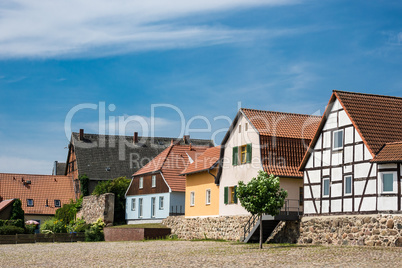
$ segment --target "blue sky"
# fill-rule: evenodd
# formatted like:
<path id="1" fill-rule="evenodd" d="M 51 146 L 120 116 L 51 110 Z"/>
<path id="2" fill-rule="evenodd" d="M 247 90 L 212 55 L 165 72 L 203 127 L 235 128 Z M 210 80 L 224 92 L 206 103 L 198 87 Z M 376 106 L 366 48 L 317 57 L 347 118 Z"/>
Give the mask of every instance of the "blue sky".
<path id="1" fill-rule="evenodd" d="M 190 133 L 192 137 L 209 138 L 218 131 L 215 141 L 219 143 L 229 123 L 227 118 L 233 119 L 239 106 L 258 109 L 310 114 L 323 112 L 333 89 L 389 95 L 402 96 L 402 1 L 341 1 L 218 0 L 188 1 L 181 0 L 161 1 L 119 1 L 93 0 L 49 1 L 11 0 L 0 4 L 0 172 L 37 173 L 50 174 L 53 160 L 66 161 L 69 134 L 64 126 L 68 112 L 79 104 L 106 105 L 106 124 L 111 116 L 149 123 L 152 104 L 169 104 L 180 110 L 187 122 L 196 116 L 190 127 L 206 128 L 205 122 L 197 118 L 206 117 L 212 126 L 209 132 L 194 131 Z M 180 115 L 170 107 L 155 108 L 156 125 L 155 136 L 176 136 L 180 134 Z M 78 111 L 72 119 L 71 130 L 76 131 L 83 127 L 86 132 L 98 133 L 98 110 L 84 109 Z M 125 127 L 125 132 L 130 135 L 136 130 L 143 132 L 137 122 Z M 116 109 L 108 110 L 111 103 Z"/>

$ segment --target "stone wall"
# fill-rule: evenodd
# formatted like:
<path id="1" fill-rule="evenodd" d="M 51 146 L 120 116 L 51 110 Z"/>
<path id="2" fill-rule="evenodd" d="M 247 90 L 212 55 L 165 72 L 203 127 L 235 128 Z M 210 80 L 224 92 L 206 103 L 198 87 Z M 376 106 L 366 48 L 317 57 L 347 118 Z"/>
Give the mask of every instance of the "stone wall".
<path id="1" fill-rule="evenodd" d="M 225 216 L 219 217 L 197 218 L 186 218 L 183 216 L 170 216 L 162 221 L 162 224 L 170 228 L 172 233 L 178 236 L 178 238 L 187 240 L 196 239 L 220 239 L 236 241 L 243 237 L 243 228 L 251 216 Z"/>
<path id="2" fill-rule="evenodd" d="M 339 216 L 317 217 L 304 217 L 300 224 L 300 232 L 299 243 L 302 244 L 339 245 L 357 245 L 380 246 L 402 246 L 402 215 L 360 215 L 358 216 Z"/>
<path id="3" fill-rule="evenodd" d="M 95 222 L 100 218 L 108 225 L 113 225 L 115 197 L 113 193 L 107 193 L 99 196 L 93 195 L 83 197 L 82 207 L 77 214 L 77 218 L 83 218 L 87 223 L 91 223 Z"/>

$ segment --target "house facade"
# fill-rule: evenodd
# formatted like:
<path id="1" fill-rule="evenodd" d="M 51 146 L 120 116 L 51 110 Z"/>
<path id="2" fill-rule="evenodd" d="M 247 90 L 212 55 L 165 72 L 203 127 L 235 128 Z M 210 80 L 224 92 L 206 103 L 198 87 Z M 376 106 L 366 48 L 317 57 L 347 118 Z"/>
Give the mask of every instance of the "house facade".
<path id="1" fill-rule="evenodd" d="M 245 215 L 249 214 L 240 204 L 236 196 L 236 188 L 239 181 L 249 182 L 252 178 L 257 176 L 259 170 L 263 170 L 280 178 L 281 187 L 288 191 L 288 202 L 297 211 L 302 204 L 303 174 L 298 169 L 304 154 L 317 129 L 320 117 L 313 116 L 247 109 L 240 109 L 222 142 L 220 158 L 222 159 L 216 182 L 219 186 L 219 215 L 223 216 L 236 215 Z"/>
<path id="2" fill-rule="evenodd" d="M 131 178 L 132 174 L 140 169 L 170 145 L 172 138 L 156 137 L 140 137 L 136 131 L 133 136 L 103 135 L 86 133 L 81 128 L 79 133 L 73 132 L 71 138 L 65 169 L 65 174 L 74 179 L 77 195 L 79 195 L 79 185 L 78 178 L 82 175 L 87 175 L 89 179 L 89 191 L 91 194 L 99 181 L 112 180 L 119 177 Z M 209 145 L 213 143 L 209 140 L 190 139 L 190 136 L 184 136 L 182 141 L 184 144 L 205 145 Z"/>
<path id="3" fill-rule="evenodd" d="M 184 215 L 185 209 L 185 177 L 180 175 L 187 165 L 194 161 L 198 155 L 202 154 L 208 147 L 206 146 L 181 145 L 179 141 L 175 143 L 172 141 L 170 146 L 167 148 L 142 168 L 133 174 L 132 180 L 126 194 L 126 220 L 128 224 L 150 222 L 159 222 L 170 215 Z"/>
<path id="4" fill-rule="evenodd" d="M 185 218 L 198 217 L 213 217 L 219 215 L 219 186 L 215 184 L 215 180 L 219 166 L 220 146 L 209 148 L 203 153 L 195 159 L 193 163 L 189 164 L 182 174 L 186 176 L 185 201 Z"/>
<path id="5" fill-rule="evenodd" d="M 66 176 L 41 175 L 21 174 L 0 173 L 0 201 L 16 199 L 20 199 L 22 203 L 22 208 L 25 214 L 25 220 L 34 220 L 42 223 L 55 215 L 57 209 L 73 200 L 76 201 L 73 182 L 71 178 Z"/>
<path id="6" fill-rule="evenodd" d="M 401 212 L 401 174 L 402 152 L 402 98 L 349 92 L 334 91 L 331 97 L 316 134 L 304 158 L 300 168 L 304 173 L 304 215 L 368 214 L 377 213 Z"/>

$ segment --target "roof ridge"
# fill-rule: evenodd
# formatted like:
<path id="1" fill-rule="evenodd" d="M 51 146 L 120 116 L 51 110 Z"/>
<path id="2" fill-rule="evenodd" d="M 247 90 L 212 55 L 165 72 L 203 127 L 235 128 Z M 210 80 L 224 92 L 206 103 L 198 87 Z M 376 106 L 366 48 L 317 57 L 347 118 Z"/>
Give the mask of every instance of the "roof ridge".
<path id="1" fill-rule="evenodd" d="M 272 113 L 282 114 L 289 115 L 303 116 L 312 117 L 316 117 L 321 118 L 321 116 L 311 115 L 307 114 L 293 113 L 287 112 L 273 111 L 267 110 L 263 110 L 248 108 L 239 108 L 242 110 L 247 110 L 263 112 Z"/>
<path id="2" fill-rule="evenodd" d="M 124 137 L 128 137 L 132 138 L 134 136 L 129 135 L 105 134 L 93 133 L 89 133 L 85 132 L 84 135 L 89 135 L 106 136 Z M 138 136 L 138 138 L 146 138 L 163 139 L 182 139 L 182 137 L 169 137 L 151 136 Z M 212 141 L 211 139 L 193 138 L 190 137 L 190 140 L 199 140 Z M 74 132 L 73 130 L 72 134 L 79 134 L 79 132 Z"/>
<path id="3" fill-rule="evenodd" d="M 375 94 L 369 93 L 353 92 L 349 91 L 333 90 L 333 92 L 340 93 L 344 93 L 358 95 L 370 96 L 379 97 L 389 98 L 396 99 L 402 99 L 402 97 L 393 96 L 385 95 Z"/>
<path id="4" fill-rule="evenodd" d="M 4 172 L 0 172 L 0 176 L 1 174 L 10 175 L 18 175 L 35 176 L 41 176 L 58 177 L 66 177 L 71 178 L 68 176 L 64 175 L 60 175 L 44 174 L 36 174 L 20 173 L 12 173 Z"/>
<path id="5" fill-rule="evenodd" d="M 402 141 L 394 141 L 396 142 L 390 142 L 384 144 L 386 145 L 398 144 L 402 144 Z"/>

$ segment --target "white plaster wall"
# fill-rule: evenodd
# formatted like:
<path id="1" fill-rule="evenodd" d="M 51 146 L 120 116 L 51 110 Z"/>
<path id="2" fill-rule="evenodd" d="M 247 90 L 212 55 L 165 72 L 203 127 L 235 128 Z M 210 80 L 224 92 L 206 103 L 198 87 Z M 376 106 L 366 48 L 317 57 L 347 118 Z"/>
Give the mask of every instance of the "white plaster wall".
<path id="1" fill-rule="evenodd" d="M 310 179 L 310 183 L 319 183 L 321 180 L 320 175 L 320 171 L 318 170 L 310 170 L 312 171 L 308 171 L 308 174 Z M 307 179 L 306 181 L 308 182 Z"/>
<path id="2" fill-rule="evenodd" d="M 353 135 L 354 127 L 347 127 L 349 128 L 345 128 L 345 144 L 353 144 Z"/>
<path id="3" fill-rule="evenodd" d="M 349 163 L 353 162 L 353 146 L 345 146 L 344 149 L 344 163 Z"/>
<path id="4" fill-rule="evenodd" d="M 338 151 L 334 153 L 332 153 L 332 165 L 338 165 L 342 164 L 342 151 Z"/>
<path id="5" fill-rule="evenodd" d="M 344 211 L 347 212 L 351 212 L 352 210 L 352 200 L 353 202 L 352 198 L 346 198 L 348 199 L 344 199 Z"/>
<path id="6" fill-rule="evenodd" d="M 338 127 L 338 123 L 337 114 L 335 113 L 330 113 L 328 117 L 324 127 L 323 129 L 326 130 L 336 128 Z"/>
<path id="7" fill-rule="evenodd" d="M 364 160 L 371 160 L 373 158 L 370 152 L 367 147 L 367 146 L 364 145 Z"/>
<path id="8" fill-rule="evenodd" d="M 387 211 L 391 210 L 396 211 L 397 209 L 397 197 L 389 197 L 381 196 L 379 197 L 378 198 L 378 210 Z"/>
<path id="9" fill-rule="evenodd" d="M 397 164 L 379 164 L 379 167 L 378 165 L 379 170 L 384 169 L 390 169 L 394 168 L 395 169 L 397 168 Z"/>
<path id="10" fill-rule="evenodd" d="M 231 187 L 237 185 L 239 181 L 248 182 L 254 177 L 258 176 L 258 171 L 262 170 L 260 144 L 259 134 L 257 132 L 243 115 L 240 115 L 240 117 L 226 144 L 226 147 L 224 151 L 224 159 L 222 167 L 222 173 L 219 188 L 219 216 L 240 215 L 246 215 L 250 214 L 239 204 L 224 204 L 224 187 Z M 232 165 L 232 161 L 233 147 L 245 145 L 251 143 L 252 143 L 252 159 L 251 163 L 243 164 L 235 166 Z M 244 127 L 247 122 L 248 124 L 248 130 L 244 132 Z M 241 133 L 239 133 L 239 124 L 242 128 Z"/>
<path id="11" fill-rule="evenodd" d="M 354 178 L 367 178 L 367 176 L 369 173 L 370 168 L 371 164 L 369 163 L 363 163 L 359 164 L 356 164 L 354 170 Z"/>
<path id="12" fill-rule="evenodd" d="M 336 183 L 338 184 L 331 184 L 331 197 L 337 197 L 342 196 L 342 184 L 340 183 Z"/>
<path id="13" fill-rule="evenodd" d="M 304 213 L 307 214 L 315 214 L 316 212 L 314 206 L 313 201 L 305 201 L 304 204 Z"/>
<path id="14" fill-rule="evenodd" d="M 362 140 L 362 139 L 357 130 L 355 128 L 355 142 L 361 142 Z"/>
<path id="15" fill-rule="evenodd" d="M 160 219 L 165 218 L 169 216 L 170 198 L 169 199 L 170 193 L 162 193 L 158 194 L 150 194 L 144 195 L 126 196 L 126 221 L 132 220 L 145 219 Z M 156 198 L 155 203 L 155 217 L 151 218 L 151 200 L 152 196 Z M 139 219 L 139 198 L 143 198 L 143 217 Z M 164 206 L 162 210 L 159 209 L 159 197 L 164 196 Z M 132 199 L 136 199 L 136 207 L 134 212 L 131 208 L 132 204 Z M 184 208 L 184 201 L 183 203 L 183 210 Z"/>
<path id="16" fill-rule="evenodd" d="M 337 167 L 339 168 L 332 168 L 331 180 L 334 181 L 341 181 L 343 179 L 342 176 L 342 167 Z"/>
<path id="17" fill-rule="evenodd" d="M 323 161 L 323 166 L 330 166 L 331 164 L 330 158 L 331 154 L 330 150 L 326 150 L 324 151 L 323 152 L 323 157 L 322 155 Z"/>
<path id="18" fill-rule="evenodd" d="M 320 197 L 321 187 L 320 185 L 313 185 L 312 188 L 313 195 L 315 199 L 319 198 Z"/>
<path id="19" fill-rule="evenodd" d="M 327 200 L 323 200 L 322 203 L 322 213 L 329 213 L 329 201 Z"/>
<path id="20" fill-rule="evenodd" d="M 321 154 L 322 156 L 321 152 L 314 152 L 314 156 L 315 158 L 314 163 L 314 167 L 320 167 L 321 165 Z"/>
<path id="21" fill-rule="evenodd" d="M 323 142 L 324 148 L 330 148 L 331 146 L 331 132 L 324 132 L 323 134 L 324 140 Z"/>
<path id="22" fill-rule="evenodd" d="M 361 208 L 361 211 L 371 211 L 375 210 L 376 206 L 376 197 L 364 197 L 363 200 Z M 356 207 L 356 210 L 358 210 L 358 207 Z"/>
<path id="23" fill-rule="evenodd" d="M 354 161 L 356 162 L 364 160 L 363 159 L 363 144 L 359 144 L 355 146 L 355 157 Z"/>
<path id="24" fill-rule="evenodd" d="M 331 212 L 341 212 L 341 210 L 342 200 L 338 199 L 340 200 L 331 200 Z"/>
<path id="25" fill-rule="evenodd" d="M 343 110 L 339 112 L 339 127 L 345 126 L 347 125 L 351 125 L 352 123 L 351 121 L 344 110 Z"/>
<path id="26" fill-rule="evenodd" d="M 324 168 L 326 169 L 322 169 L 322 175 L 324 176 L 328 176 L 330 173 L 330 169 L 328 168 Z"/>
<path id="27" fill-rule="evenodd" d="M 352 172 L 352 165 L 344 165 L 344 173 L 347 173 Z"/>

